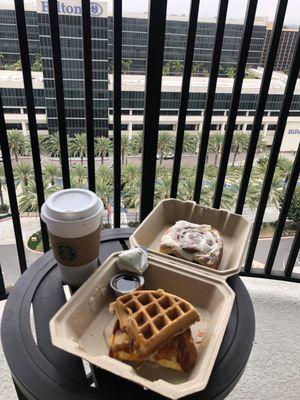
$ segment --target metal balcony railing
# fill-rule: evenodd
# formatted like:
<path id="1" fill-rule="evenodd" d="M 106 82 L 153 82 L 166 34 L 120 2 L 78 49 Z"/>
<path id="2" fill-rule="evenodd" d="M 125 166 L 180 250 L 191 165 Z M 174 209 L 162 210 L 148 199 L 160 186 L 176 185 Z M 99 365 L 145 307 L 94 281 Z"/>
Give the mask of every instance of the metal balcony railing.
<path id="1" fill-rule="evenodd" d="M 272 270 L 274 261 L 300 171 L 300 146 L 297 152 L 293 165 L 275 232 L 264 269 L 255 270 L 252 266 L 254 255 L 275 169 L 297 79 L 299 75 L 300 59 L 300 42 L 299 32 L 292 63 L 289 72 L 282 104 L 254 222 L 242 275 L 286 280 L 300 283 L 300 275 L 293 273 L 293 267 L 299 251 L 300 241 L 299 227 L 295 236 L 285 269 L 282 273 Z M 155 183 L 157 146 L 158 136 L 167 3 L 167 0 L 149 0 L 148 29 L 148 48 L 144 110 L 144 135 L 142 163 L 142 179 L 140 209 L 140 219 L 143 220 L 153 208 Z M 258 99 L 235 210 L 240 215 L 243 211 L 244 205 L 268 94 L 277 51 L 286 11 L 288 0 L 279 0 Z M 249 0 L 246 12 L 243 32 L 220 163 L 218 170 L 216 188 L 212 204 L 216 209 L 220 207 L 233 137 L 257 5 L 257 0 Z M 122 51 L 122 0 L 113 0 L 114 68 L 113 92 L 114 176 L 114 227 L 120 227 L 121 195 L 121 73 Z M 201 193 L 217 83 L 228 4 L 228 0 L 220 0 L 212 57 L 195 181 L 194 200 L 201 203 Z M 15 7 L 26 100 L 36 188 L 39 210 L 45 199 L 44 194 L 37 127 L 24 8 L 23 0 L 15 0 Z M 199 0 L 191 0 L 190 12 L 176 137 L 176 141 L 170 197 L 177 196 L 180 169 L 187 112 L 199 7 Z M 61 156 L 63 187 L 70 188 L 70 178 L 64 100 L 63 80 L 57 0 L 49 0 L 49 19 L 50 25 Z M 82 0 L 82 18 L 87 146 L 88 187 L 95 192 L 94 128 L 93 117 L 91 38 L 90 0 Z M 2 102 L 0 97 L 0 141 L 21 274 L 27 268 L 14 179 Z M 44 252 L 50 248 L 45 224 L 40 220 L 43 240 Z M 0 267 L 0 294 L 2 299 L 7 295 Z"/>

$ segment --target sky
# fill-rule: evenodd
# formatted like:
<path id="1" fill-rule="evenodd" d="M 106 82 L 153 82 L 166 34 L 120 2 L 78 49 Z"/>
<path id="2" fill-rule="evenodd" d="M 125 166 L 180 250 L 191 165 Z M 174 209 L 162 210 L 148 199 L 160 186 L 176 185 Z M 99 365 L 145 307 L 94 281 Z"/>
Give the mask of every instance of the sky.
<path id="1" fill-rule="evenodd" d="M 277 0 L 258 0 L 256 16 L 267 16 L 269 21 L 273 22 L 277 4 Z M 300 24 L 300 0 L 289 0 L 289 4 L 286 13 L 285 24 L 299 26 Z M 243 18 L 244 16 L 247 4 L 247 0 L 229 0 L 228 14 L 228 18 Z M 216 17 L 219 0 L 200 0 L 200 6 L 199 17 Z M 188 16 L 189 12 L 189 7 L 190 1 L 182 0 L 169 0 L 167 12 L 169 14 L 175 14 L 179 15 L 184 14 Z M 123 0 L 123 10 L 126 12 L 143 12 L 147 11 L 148 5 L 148 0 Z"/>

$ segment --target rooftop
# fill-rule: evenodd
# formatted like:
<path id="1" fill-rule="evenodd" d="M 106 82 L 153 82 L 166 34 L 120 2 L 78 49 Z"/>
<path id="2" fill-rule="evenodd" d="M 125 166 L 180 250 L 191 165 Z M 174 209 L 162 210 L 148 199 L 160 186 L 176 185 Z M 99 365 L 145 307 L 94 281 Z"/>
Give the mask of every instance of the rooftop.
<path id="1" fill-rule="evenodd" d="M 145 85 L 145 75 L 122 75 L 122 90 L 127 91 L 144 91 Z M 182 77 L 180 76 L 162 76 L 162 92 L 181 92 Z M 269 93 L 272 94 L 284 94 L 287 76 L 284 73 L 274 72 L 270 86 Z M 190 84 L 190 92 L 207 92 L 209 77 L 192 77 Z M 249 79 L 245 78 L 243 82 L 242 91 L 244 93 L 258 94 L 260 89 L 261 79 Z M 220 93 L 231 93 L 232 91 L 234 80 L 233 78 L 222 78 L 217 79 L 217 87 L 216 91 Z M 113 90 L 113 75 L 109 75 L 109 90 Z M 294 94 L 300 94 L 300 79 L 298 79 Z"/>
<path id="2" fill-rule="evenodd" d="M 0 72 L 0 88 L 24 88 L 23 76 L 22 71 L 2 70 Z M 43 73 L 41 72 L 35 72 L 31 71 L 32 76 L 33 88 L 36 89 L 42 89 L 44 88 L 43 79 Z"/>

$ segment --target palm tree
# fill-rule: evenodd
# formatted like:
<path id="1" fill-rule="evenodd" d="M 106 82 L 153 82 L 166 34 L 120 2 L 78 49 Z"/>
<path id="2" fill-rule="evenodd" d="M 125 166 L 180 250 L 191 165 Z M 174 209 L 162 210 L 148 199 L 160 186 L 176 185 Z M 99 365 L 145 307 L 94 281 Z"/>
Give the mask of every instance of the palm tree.
<path id="1" fill-rule="evenodd" d="M 233 67 L 227 67 L 226 72 L 227 77 L 230 78 L 234 78 L 235 76 L 236 69 Z"/>
<path id="2" fill-rule="evenodd" d="M 96 173 L 96 180 L 99 179 L 105 179 L 110 182 L 113 183 L 113 173 L 112 169 L 105 165 L 101 166 L 97 168 Z"/>
<path id="3" fill-rule="evenodd" d="M 28 213 L 37 213 L 38 211 L 38 204 L 36 192 L 36 186 L 34 181 L 32 179 L 24 192 L 20 195 L 19 196 L 19 210 L 21 214 Z M 45 197 L 46 198 L 51 194 L 61 189 L 60 187 L 54 186 L 47 186 L 49 187 L 44 187 L 44 191 Z"/>
<path id="4" fill-rule="evenodd" d="M 161 178 L 156 179 L 155 192 L 155 204 L 157 204 L 160 200 L 169 198 L 170 196 L 171 183 L 172 177 L 170 173 L 169 175 L 165 175 L 160 177 Z"/>
<path id="5" fill-rule="evenodd" d="M 281 174 L 276 174 L 276 172 L 273 178 L 269 194 L 268 201 L 269 204 L 272 205 L 278 209 L 279 209 L 280 205 L 280 201 L 282 200 L 282 197 L 284 189 L 284 182 Z"/>
<path id="6" fill-rule="evenodd" d="M 260 133 L 257 145 L 256 152 L 259 154 L 265 154 L 268 147 L 266 142 L 265 138 L 262 133 Z"/>
<path id="7" fill-rule="evenodd" d="M 32 165 L 26 162 L 20 162 L 15 166 L 14 171 L 14 176 L 17 183 L 18 184 L 20 184 L 24 192 L 25 191 L 26 191 L 33 175 L 33 172 Z"/>
<path id="8" fill-rule="evenodd" d="M 14 156 L 17 163 L 18 161 L 18 156 L 24 151 L 25 145 L 25 141 L 24 136 L 21 131 L 17 130 L 9 130 L 7 133 L 8 139 L 9 149 L 10 147 L 10 151 Z"/>
<path id="9" fill-rule="evenodd" d="M 142 132 L 138 132 L 132 136 L 130 144 L 132 154 L 142 154 L 143 144 L 144 133 Z"/>
<path id="10" fill-rule="evenodd" d="M 124 189 L 125 185 L 130 186 L 138 179 L 140 179 L 141 171 L 141 169 L 139 165 L 130 164 L 123 168 L 122 167 L 121 178 L 122 186 L 122 190 Z"/>
<path id="11" fill-rule="evenodd" d="M 215 167 L 217 164 L 218 157 L 221 152 L 223 144 L 224 136 L 224 134 L 222 133 L 215 133 L 217 134 L 212 134 L 209 139 L 208 146 L 208 153 L 210 153 L 215 154 L 214 165 Z"/>
<path id="12" fill-rule="evenodd" d="M 195 185 L 195 176 L 189 176 L 185 177 L 183 174 L 184 178 L 185 179 L 180 179 L 179 184 L 178 191 L 179 195 L 178 197 L 183 200 L 192 200 L 193 198 L 194 191 Z"/>
<path id="13" fill-rule="evenodd" d="M 166 132 L 159 132 L 158 139 L 157 147 L 157 151 L 159 155 L 160 159 L 160 164 L 162 164 L 163 156 L 164 154 L 169 152 L 172 150 L 174 150 L 175 140 L 175 139 L 170 133 Z"/>
<path id="14" fill-rule="evenodd" d="M 249 207 L 251 210 L 255 210 L 257 207 L 258 203 L 261 193 L 261 182 L 258 182 L 254 180 L 250 180 L 249 183 L 245 200 L 245 205 Z"/>
<path id="15" fill-rule="evenodd" d="M 43 151 L 45 151 L 48 156 L 52 157 L 59 157 L 60 160 L 61 158 L 60 145 L 59 133 L 55 131 L 55 133 L 43 138 L 41 143 Z"/>
<path id="16" fill-rule="evenodd" d="M 54 164 L 47 164 L 43 169 L 43 173 L 45 177 L 46 181 L 46 182 L 50 183 L 51 186 L 55 186 L 56 184 L 56 179 L 61 177 L 62 176 L 61 169 L 60 167 Z"/>
<path id="17" fill-rule="evenodd" d="M 87 170 L 83 165 L 79 164 L 75 165 L 74 164 L 70 170 L 71 183 L 72 187 L 83 188 L 85 188 L 87 181 Z"/>
<path id="18" fill-rule="evenodd" d="M 84 133 L 76 133 L 74 137 L 70 139 L 70 150 L 74 156 L 79 156 L 81 161 L 81 165 L 83 165 L 83 161 L 87 154 L 87 145 L 86 134 Z"/>
<path id="19" fill-rule="evenodd" d="M 232 150 L 230 151 L 234 152 L 233 158 L 232 161 L 232 166 L 234 166 L 236 159 L 237 155 L 246 151 L 248 147 L 249 139 L 249 135 L 245 133 L 241 132 L 238 132 L 234 133 L 232 144 Z"/>
<path id="20" fill-rule="evenodd" d="M 4 200 L 3 191 L 5 183 L 5 177 L 4 168 L 3 164 L 0 164 L 0 209 L 1 211 L 4 205 Z"/>
<path id="21" fill-rule="evenodd" d="M 124 190 L 123 195 L 123 203 L 125 208 L 137 209 L 138 208 L 140 204 L 141 190 L 141 182 L 140 178 L 136 178 L 131 184 L 130 186 L 126 187 L 126 190 Z"/>
<path id="22" fill-rule="evenodd" d="M 184 134 L 183 147 L 183 152 L 195 154 L 198 147 L 199 141 L 199 135 L 190 133 L 189 132 L 185 132 Z"/>
<path id="23" fill-rule="evenodd" d="M 124 165 L 125 158 L 126 160 L 126 165 L 127 163 L 127 155 L 130 150 L 131 142 L 131 141 L 128 135 L 126 134 L 122 134 L 121 137 L 121 155 L 122 165 Z"/>
<path id="24" fill-rule="evenodd" d="M 101 163 L 103 166 L 104 162 L 104 158 L 107 153 L 109 154 L 112 150 L 112 142 L 109 138 L 105 137 L 96 137 L 95 140 L 95 154 L 97 157 L 101 157 Z"/>
<path id="25" fill-rule="evenodd" d="M 101 179 L 97 178 L 96 181 L 96 192 L 102 201 L 105 207 L 110 203 L 110 198 L 112 197 L 113 191 L 113 183 L 104 178 Z"/>

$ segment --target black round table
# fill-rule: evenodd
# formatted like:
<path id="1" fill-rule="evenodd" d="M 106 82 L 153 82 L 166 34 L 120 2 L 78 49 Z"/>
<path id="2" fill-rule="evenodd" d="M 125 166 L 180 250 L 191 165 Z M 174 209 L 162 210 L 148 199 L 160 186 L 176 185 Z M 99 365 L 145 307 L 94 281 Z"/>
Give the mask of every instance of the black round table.
<path id="1" fill-rule="evenodd" d="M 51 343 L 49 328 L 49 321 L 55 313 L 66 301 L 65 293 L 53 255 L 51 251 L 38 259 L 21 277 L 10 294 L 5 307 L 2 322 L 2 341 L 5 355 L 9 365 L 19 399 L 58 400 L 85 400 L 89 399 L 106 400 L 111 399 L 150 400 L 163 399 L 163 397 L 149 390 L 145 390 L 140 386 L 95 367 L 84 364 L 81 359 L 56 348 Z M 243 372 L 253 344 L 255 327 L 254 311 L 250 297 L 240 278 L 236 276 L 231 278 L 227 281 L 235 292 L 236 296 L 230 319 L 226 331 L 216 362 L 208 384 L 205 390 L 186 397 L 186 399 L 208 400 L 213 399 L 224 399 L 236 384 Z M 100 254 L 100 262 L 104 261 L 111 253 L 129 248 L 128 239 L 133 230 L 129 229 L 114 229 L 102 231 Z"/>

